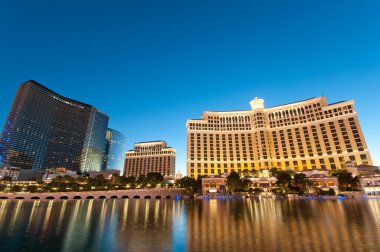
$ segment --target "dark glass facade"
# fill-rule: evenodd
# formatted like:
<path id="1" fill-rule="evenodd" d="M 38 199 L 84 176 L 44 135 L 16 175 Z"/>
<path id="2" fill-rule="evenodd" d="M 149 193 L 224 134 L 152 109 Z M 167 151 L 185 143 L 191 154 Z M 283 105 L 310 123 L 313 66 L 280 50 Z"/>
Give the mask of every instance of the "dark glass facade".
<path id="1" fill-rule="evenodd" d="M 67 169 L 81 172 L 85 172 L 91 170 L 100 170 L 103 158 L 98 158 L 100 164 L 95 164 L 93 156 L 104 155 L 103 151 L 95 151 L 98 150 L 104 150 L 104 141 L 109 117 L 90 105 L 63 97 L 34 81 L 29 81 L 20 85 L 15 98 L 4 128 L 0 141 L 0 162 L 5 162 L 11 165 L 26 169 L 39 170 L 62 167 Z"/>
<path id="2" fill-rule="evenodd" d="M 124 165 L 126 148 L 126 137 L 120 132 L 112 129 L 108 129 L 107 131 L 106 142 L 106 153 L 104 165 L 105 169 L 113 169 L 120 170 L 121 174 L 123 174 Z"/>

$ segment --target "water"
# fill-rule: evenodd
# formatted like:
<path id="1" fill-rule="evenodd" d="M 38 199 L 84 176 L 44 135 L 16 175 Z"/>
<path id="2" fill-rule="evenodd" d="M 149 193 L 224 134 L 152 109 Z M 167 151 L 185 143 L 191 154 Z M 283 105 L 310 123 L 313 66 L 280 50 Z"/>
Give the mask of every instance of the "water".
<path id="1" fill-rule="evenodd" d="M 8 200 L 0 200 L 0 251 L 170 251 L 314 251 L 380 251 L 380 201 L 376 200 L 361 201 L 357 200 L 335 201 L 301 201 L 264 199 L 259 201 L 251 200 L 229 200 L 225 201 L 209 200 L 184 201 L 160 200 L 111 199 L 107 200 L 52 200 L 48 201 Z"/>

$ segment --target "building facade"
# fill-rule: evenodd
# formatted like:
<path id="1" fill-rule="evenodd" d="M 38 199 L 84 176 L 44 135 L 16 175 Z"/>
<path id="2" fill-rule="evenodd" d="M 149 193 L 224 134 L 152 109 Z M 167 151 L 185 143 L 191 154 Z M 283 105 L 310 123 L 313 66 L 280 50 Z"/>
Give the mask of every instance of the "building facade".
<path id="1" fill-rule="evenodd" d="M 370 175 L 379 174 L 380 172 L 379 166 L 375 166 L 366 164 L 357 165 L 353 162 L 349 161 L 348 163 L 347 161 L 343 168 L 347 170 L 347 172 L 351 173 L 353 177 L 358 176 L 366 175 Z"/>
<path id="2" fill-rule="evenodd" d="M 328 105 L 324 96 L 303 101 L 270 108 L 264 108 L 264 100 L 257 98 L 251 101 L 251 110 L 245 111 L 214 112 L 208 111 L 204 112 L 201 119 L 187 120 L 187 171 L 189 176 L 194 177 L 202 175 L 229 173 L 233 170 L 240 172 L 247 169 L 269 169 L 274 167 L 282 169 L 291 169 L 301 171 L 307 169 L 342 169 L 346 161 L 352 161 L 358 164 L 372 164 L 370 153 L 363 135 L 353 101 L 346 101 Z"/>
<path id="3" fill-rule="evenodd" d="M 216 196 L 216 194 L 225 194 L 226 192 L 226 178 L 219 175 L 208 175 L 210 176 L 206 176 L 202 177 L 202 194 L 204 195 L 209 194 L 213 194 L 213 196 Z"/>
<path id="4" fill-rule="evenodd" d="M 19 175 L 21 171 L 21 168 L 15 167 L 11 167 L 5 166 L 2 168 L 0 168 L 0 180 L 5 178 L 10 176 L 11 180 L 18 180 Z"/>
<path id="5" fill-rule="evenodd" d="M 60 95 L 32 80 L 20 85 L 4 127 L 0 140 L 0 162 L 19 167 L 23 169 L 40 170 L 55 168 L 62 168 L 83 173 L 102 169 L 104 157 L 106 131 L 108 123 L 108 116 L 90 105 L 67 98 Z"/>
<path id="6" fill-rule="evenodd" d="M 126 147 L 126 138 L 121 132 L 111 129 L 107 129 L 106 140 L 106 153 L 105 157 L 104 164 L 105 169 L 109 170 L 110 169 L 119 170 L 121 174 L 123 173 L 125 157 Z"/>
<path id="7" fill-rule="evenodd" d="M 145 175 L 150 172 L 157 172 L 164 176 L 175 176 L 175 162 L 176 152 L 174 148 L 168 147 L 166 141 L 153 141 L 151 142 L 146 142 L 136 143 L 134 146 L 134 150 L 127 151 L 125 157 L 124 176 L 134 176 Z"/>

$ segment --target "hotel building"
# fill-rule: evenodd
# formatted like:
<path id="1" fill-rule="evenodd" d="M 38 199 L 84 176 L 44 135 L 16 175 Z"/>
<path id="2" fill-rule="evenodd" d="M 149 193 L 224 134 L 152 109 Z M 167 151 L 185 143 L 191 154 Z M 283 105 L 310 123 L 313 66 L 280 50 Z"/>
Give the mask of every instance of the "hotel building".
<path id="1" fill-rule="evenodd" d="M 55 168 L 63 168 L 82 173 L 101 170 L 103 165 L 106 133 L 109 118 L 106 114 L 87 104 L 64 97 L 32 80 L 20 85 L 4 127 L 0 140 L 0 163 L 36 171 Z"/>
<path id="2" fill-rule="evenodd" d="M 126 137 L 120 132 L 113 129 L 107 129 L 106 140 L 106 146 L 104 164 L 104 168 L 107 170 L 119 170 L 119 174 L 124 172 L 123 171 L 124 167 L 125 153 L 127 149 L 126 146 Z"/>
<path id="3" fill-rule="evenodd" d="M 124 176 L 134 176 L 145 175 L 150 172 L 157 172 L 165 176 L 175 176 L 175 162 L 176 152 L 174 148 L 168 147 L 166 141 L 153 141 L 151 142 L 146 142 L 136 143 L 134 146 L 134 150 L 127 151 L 125 157 L 124 172 Z"/>
<path id="4" fill-rule="evenodd" d="M 331 104 L 327 104 L 325 97 L 321 96 L 303 101 L 264 109 L 264 100 L 256 98 L 250 102 L 251 110 L 243 111 L 214 112 L 208 111 L 204 112 L 201 119 L 187 120 L 187 176 L 195 177 L 202 175 L 229 173 L 233 170 L 240 172 L 247 169 L 269 169 L 274 167 L 282 169 L 291 169 L 301 171 L 305 169 L 342 169 L 347 161 L 354 161 L 357 165 L 364 164 L 372 165 L 371 157 L 363 135 L 353 101 L 347 101 Z"/>

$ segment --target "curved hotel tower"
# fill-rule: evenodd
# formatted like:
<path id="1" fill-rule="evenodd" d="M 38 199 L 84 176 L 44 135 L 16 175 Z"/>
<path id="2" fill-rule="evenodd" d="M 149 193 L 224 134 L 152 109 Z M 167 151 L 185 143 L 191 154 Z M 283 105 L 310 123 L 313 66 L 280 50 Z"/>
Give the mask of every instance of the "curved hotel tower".
<path id="1" fill-rule="evenodd" d="M 229 173 L 234 170 L 238 172 L 245 170 L 271 168 L 300 170 L 311 169 L 341 169 L 346 161 L 352 161 L 361 164 L 372 164 L 370 154 L 363 135 L 353 101 L 346 101 L 328 105 L 324 96 L 303 101 L 270 108 L 264 108 L 264 100 L 256 98 L 251 102 L 251 110 L 245 111 L 214 112 L 208 111 L 204 112 L 201 119 L 187 120 L 187 176 L 195 177 L 202 175 Z"/>
<path id="2" fill-rule="evenodd" d="M 92 171 L 98 171 L 102 169 L 104 157 L 106 131 L 109 119 L 107 115 L 100 111 L 90 105 L 67 98 L 60 95 L 32 80 L 20 85 L 15 98 L 6 122 L 0 140 L 0 163 L 5 163 L 25 169 L 40 170 L 55 168 L 64 168 L 82 173 Z"/>
<path id="3" fill-rule="evenodd" d="M 126 144 L 126 137 L 120 132 L 116 130 L 112 129 L 107 129 L 106 138 L 106 147 L 104 164 L 104 168 L 108 170 L 120 170 L 121 175 L 123 173 L 125 156 L 125 153 L 127 149 Z"/>

